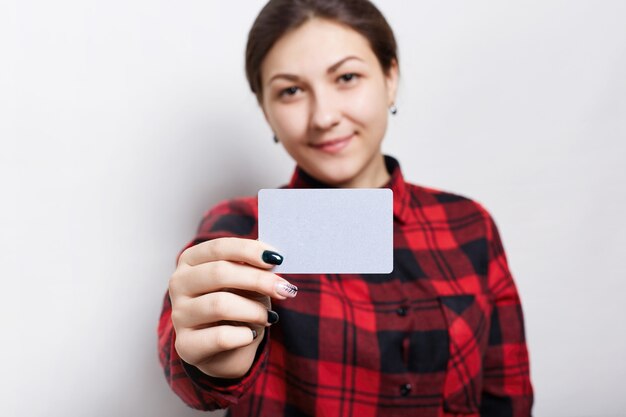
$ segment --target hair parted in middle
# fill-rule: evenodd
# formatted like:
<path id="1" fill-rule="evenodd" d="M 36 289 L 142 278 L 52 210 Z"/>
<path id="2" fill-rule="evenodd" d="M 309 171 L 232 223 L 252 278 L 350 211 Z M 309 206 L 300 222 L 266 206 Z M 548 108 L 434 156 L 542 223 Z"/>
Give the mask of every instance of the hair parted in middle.
<path id="1" fill-rule="evenodd" d="M 272 47 L 283 35 L 299 27 L 311 19 L 316 18 L 328 19 L 347 26 L 364 36 L 368 41 L 382 68 L 383 72 L 387 75 L 394 62 L 399 65 L 396 39 L 392 30 L 382 13 L 369 0 L 270 0 L 263 8 L 254 22 L 249 32 L 245 55 L 245 67 L 247 79 L 251 90 L 256 96 L 258 103 L 262 102 L 263 92 L 261 78 L 261 64 Z"/>

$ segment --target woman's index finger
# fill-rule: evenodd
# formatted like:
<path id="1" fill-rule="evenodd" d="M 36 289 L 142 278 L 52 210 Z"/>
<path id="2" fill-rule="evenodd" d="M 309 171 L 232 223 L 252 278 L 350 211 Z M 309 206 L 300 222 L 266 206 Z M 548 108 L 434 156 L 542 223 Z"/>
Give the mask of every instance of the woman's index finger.
<path id="1" fill-rule="evenodd" d="M 226 237 L 205 241 L 186 249 L 179 257 L 179 263 L 184 263 L 188 265 L 193 266 L 208 262 L 212 262 L 221 260 L 237 262 L 242 262 L 253 266 L 265 269 L 269 269 L 276 265 L 282 263 L 283 258 L 271 246 L 256 240 L 232 237 Z"/>

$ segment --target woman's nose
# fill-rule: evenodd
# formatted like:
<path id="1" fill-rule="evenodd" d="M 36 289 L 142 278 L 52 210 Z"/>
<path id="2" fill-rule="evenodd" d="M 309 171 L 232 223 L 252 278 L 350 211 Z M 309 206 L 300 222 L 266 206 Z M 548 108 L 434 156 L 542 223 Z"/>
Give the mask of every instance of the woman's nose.
<path id="1" fill-rule="evenodd" d="M 334 99 L 331 94 L 325 93 L 319 93 L 315 95 L 311 111 L 311 123 L 312 127 L 321 130 L 326 130 L 336 125 L 340 122 L 341 113 L 338 107 L 338 101 Z"/>

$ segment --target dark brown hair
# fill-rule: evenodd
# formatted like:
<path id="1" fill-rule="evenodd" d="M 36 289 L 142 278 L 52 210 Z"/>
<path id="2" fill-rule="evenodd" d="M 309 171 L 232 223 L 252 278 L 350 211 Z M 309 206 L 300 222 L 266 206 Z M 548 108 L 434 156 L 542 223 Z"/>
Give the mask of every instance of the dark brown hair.
<path id="1" fill-rule="evenodd" d="M 385 74 L 389 74 L 393 61 L 398 62 L 396 41 L 392 30 L 381 12 L 369 0 L 270 0 L 261 11 L 253 24 L 248 36 L 245 59 L 246 75 L 251 89 L 260 104 L 262 98 L 261 65 L 265 57 L 277 40 L 289 31 L 297 28 L 312 18 L 322 18 L 332 20 L 350 27 L 367 39 Z"/>

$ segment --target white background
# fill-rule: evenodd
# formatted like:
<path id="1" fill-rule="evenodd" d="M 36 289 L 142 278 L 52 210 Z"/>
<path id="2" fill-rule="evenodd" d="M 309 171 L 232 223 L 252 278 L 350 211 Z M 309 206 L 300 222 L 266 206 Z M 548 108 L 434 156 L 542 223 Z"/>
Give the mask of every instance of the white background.
<path id="1" fill-rule="evenodd" d="M 285 183 L 294 164 L 273 140 L 244 78 L 243 53 L 248 29 L 264 1 L 181 1 L 12 0 L 0 2 L 0 266 L 2 275 L 0 415 L 8 416 L 196 416 L 168 389 L 157 360 L 156 329 L 162 298 L 178 252 L 192 236 L 204 210 L 222 199 Z M 523 301 L 536 397 L 535 416 L 619 416 L 626 408 L 623 383 L 626 379 L 624 308 L 626 271 L 626 168 L 626 4 L 623 0 L 446 1 L 378 0 L 378 4 L 394 28 L 399 42 L 402 76 L 397 115 L 392 121 L 383 149 L 399 158 L 409 181 L 466 195 L 483 203 L 496 218 Z"/>

